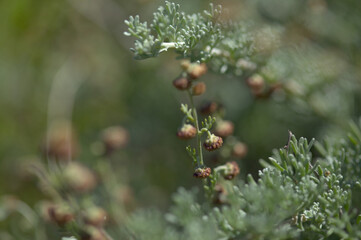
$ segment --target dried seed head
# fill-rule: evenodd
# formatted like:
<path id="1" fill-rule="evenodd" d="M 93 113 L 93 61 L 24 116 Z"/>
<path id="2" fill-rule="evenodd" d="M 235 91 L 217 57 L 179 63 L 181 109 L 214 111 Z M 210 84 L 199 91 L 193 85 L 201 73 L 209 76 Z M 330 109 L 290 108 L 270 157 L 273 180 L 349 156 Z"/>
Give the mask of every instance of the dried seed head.
<path id="1" fill-rule="evenodd" d="M 189 139 L 195 137 L 197 133 L 197 130 L 193 125 L 189 124 L 184 124 L 181 129 L 177 132 L 177 136 L 182 139 Z"/>
<path id="2" fill-rule="evenodd" d="M 193 63 L 187 68 L 187 70 L 188 74 L 191 79 L 197 79 L 203 75 L 207 72 L 207 68 L 206 64 L 202 63 L 203 64 Z"/>
<path id="3" fill-rule="evenodd" d="M 231 180 L 240 173 L 240 170 L 238 164 L 234 161 L 226 163 L 226 169 L 224 173 L 224 178 L 227 180 Z"/>
<path id="4" fill-rule="evenodd" d="M 91 225 L 97 227 L 102 227 L 106 221 L 107 215 L 106 211 L 102 208 L 98 207 L 93 207 L 89 209 L 88 208 L 84 216 L 84 222 L 89 225 Z"/>
<path id="5" fill-rule="evenodd" d="M 174 87 L 178 89 L 179 90 L 184 90 L 188 89 L 191 85 L 191 81 L 188 78 L 184 77 L 179 77 L 177 78 L 175 78 L 177 79 L 173 80 L 173 83 Z"/>
<path id="6" fill-rule="evenodd" d="M 109 127 L 102 131 L 102 141 L 105 147 L 105 151 L 106 153 L 110 153 L 114 151 L 122 148 L 125 147 L 128 142 L 129 138 L 129 134 L 127 130 L 124 128 L 120 126 L 111 126 L 113 127 Z"/>
<path id="7" fill-rule="evenodd" d="M 228 121 L 224 120 L 226 121 L 221 121 L 217 123 L 215 130 L 215 134 L 220 136 L 222 137 L 226 137 L 232 135 L 234 131 L 234 124 L 230 121 Z"/>
<path id="8" fill-rule="evenodd" d="M 193 176 L 197 178 L 205 178 L 209 177 L 209 176 L 211 173 L 211 168 L 197 168 L 194 173 Z"/>
<path id="9" fill-rule="evenodd" d="M 211 134 L 211 136 L 207 138 L 203 145 L 204 145 L 205 149 L 209 151 L 212 151 L 217 149 L 221 147 L 223 143 L 223 139 L 220 137 L 213 134 Z"/>
<path id="10" fill-rule="evenodd" d="M 64 205 L 58 205 L 51 203 L 45 203 L 43 207 L 44 216 L 45 220 L 55 223 L 61 226 L 63 226 L 74 219 L 74 217 L 69 207 L 68 207 Z"/>
<path id="11" fill-rule="evenodd" d="M 247 79 L 247 83 L 248 85 L 251 89 L 254 94 L 258 94 L 264 89 L 265 85 L 265 83 L 263 77 L 257 74 L 254 75 Z"/>
<path id="12" fill-rule="evenodd" d="M 246 145 L 245 144 L 241 142 L 237 142 L 233 147 L 232 151 L 232 155 L 235 157 L 239 158 L 243 158 L 247 154 L 248 150 Z"/>
<path id="13" fill-rule="evenodd" d="M 208 102 L 204 104 L 200 107 L 200 113 L 204 115 L 210 115 L 217 111 L 218 107 L 218 104 L 214 102 Z"/>
<path id="14" fill-rule="evenodd" d="M 68 164 L 64 170 L 64 178 L 67 185 L 74 191 L 81 193 L 87 192 L 93 189 L 96 185 L 96 178 L 92 171 L 90 171 L 87 167 L 83 166 L 78 163 L 73 162 L 73 163 Z"/>
<path id="15" fill-rule="evenodd" d="M 194 96 L 198 96 L 203 94 L 206 90 L 206 84 L 204 82 L 200 82 L 196 84 L 192 89 L 192 93 Z"/>

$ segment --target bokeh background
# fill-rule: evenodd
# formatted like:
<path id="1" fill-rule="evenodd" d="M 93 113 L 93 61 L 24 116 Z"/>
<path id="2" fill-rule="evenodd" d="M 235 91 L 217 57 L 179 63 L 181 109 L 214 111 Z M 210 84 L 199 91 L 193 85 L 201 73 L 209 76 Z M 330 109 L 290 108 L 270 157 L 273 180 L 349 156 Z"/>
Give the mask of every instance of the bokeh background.
<path id="1" fill-rule="evenodd" d="M 13 195 L 32 206 L 45 197 L 38 188 L 38 180 L 27 172 L 27 163 L 36 161 L 46 163 L 46 157 L 41 153 L 47 136 L 57 120 L 65 120 L 72 126 L 77 152 L 74 159 L 90 166 L 96 166 L 99 158 L 95 157 L 102 130 L 110 126 L 120 125 L 129 131 L 129 140 L 127 146 L 112 156 L 111 162 L 119 169 L 118 175 L 132 191 L 136 208 L 154 206 L 164 211 L 171 202 L 170 196 L 180 185 L 188 189 L 200 183 L 192 177 L 192 164 L 185 150 L 187 143 L 178 139 L 175 134 L 181 122 L 180 102 L 187 102 L 187 96 L 173 87 L 171 82 L 180 72 L 180 66 L 173 53 L 166 53 L 155 59 L 136 61 L 129 50 L 135 40 L 123 35 L 127 28 L 123 21 L 131 15 L 139 14 L 142 20 L 150 19 L 152 14 L 163 1 L 143 0 L 128 1 L 118 0 L 66 0 L 62 1 L 30 0 L 7 0 L 0 3 L 0 195 Z M 347 121 L 357 119 L 361 112 L 360 84 L 361 80 L 361 6 L 358 0 L 273 0 L 239 1 L 224 0 L 214 2 L 229 10 L 228 14 L 233 18 L 252 22 L 256 28 L 271 30 L 271 35 L 278 39 L 278 48 L 274 51 L 264 72 L 273 77 L 270 81 L 291 82 L 293 91 L 279 92 L 268 99 L 256 99 L 241 78 L 210 73 L 203 77 L 207 85 L 207 92 L 196 100 L 198 106 L 206 100 L 216 100 L 224 105 L 227 119 L 235 123 L 235 137 L 248 145 L 248 155 L 240 161 L 242 178 L 248 173 L 257 176 L 259 158 L 267 159 L 273 149 L 286 145 L 289 129 L 298 136 L 320 139 L 326 136 L 340 136 L 340 132 L 347 128 Z M 208 8 L 209 1 L 194 0 L 180 2 L 184 12 L 197 12 Z M 3 222 L 0 227 L 8 227 Z"/>

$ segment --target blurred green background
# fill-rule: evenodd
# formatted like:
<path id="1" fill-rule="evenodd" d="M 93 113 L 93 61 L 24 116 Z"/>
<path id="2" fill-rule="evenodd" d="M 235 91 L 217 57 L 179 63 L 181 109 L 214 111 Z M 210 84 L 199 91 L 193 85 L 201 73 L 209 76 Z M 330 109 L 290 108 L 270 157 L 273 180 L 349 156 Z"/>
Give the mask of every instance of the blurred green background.
<path id="1" fill-rule="evenodd" d="M 135 61 L 129 49 L 133 44 L 133 40 L 122 35 L 126 28 L 123 22 L 131 15 L 139 14 L 142 20 L 150 19 L 152 13 L 164 1 L 140 0 L 131 1 L 115 0 L 67 0 L 63 1 L 29 0 L 9 0 L 0 3 L 0 194 L 14 194 L 32 206 L 43 197 L 37 187 L 37 179 L 26 174 L 25 163 L 32 161 L 46 161 L 40 151 L 52 121 L 59 119 L 67 119 L 71 122 L 79 143 L 79 153 L 76 159 L 92 166 L 98 159 L 93 156 L 94 144 L 99 138 L 101 131 L 109 126 L 120 125 L 128 129 L 130 138 L 127 147 L 112 157 L 121 170 L 119 174 L 132 189 L 138 206 L 156 206 L 165 210 L 170 202 L 170 196 L 180 185 L 189 188 L 200 183 L 192 175 L 192 164 L 184 148 L 188 144 L 178 139 L 175 134 L 183 116 L 179 109 L 181 102 L 188 102 L 185 94 L 174 89 L 171 82 L 180 72 L 180 66 L 173 53 L 165 53 L 158 58 L 141 61 Z M 235 122 L 235 137 L 247 144 L 249 152 L 246 157 L 240 161 L 242 177 L 251 172 L 255 177 L 259 168 L 258 159 L 268 157 L 272 149 L 285 146 L 289 129 L 298 136 L 312 137 L 337 136 L 350 119 L 356 119 L 360 113 L 361 20 L 360 4 L 357 0 L 337 1 L 266 0 L 250 1 L 237 1 L 225 0 L 216 2 L 229 9 L 229 14 L 235 18 L 250 21 L 257 27 L 282 28 L 280 47 L 271 59 L 270 71 L 280 81 L 296 80 L 301 88 L 313 89 L 306 99 L 280 93 L 266 100 L 256 100 L 242 79 L 209 73 L 203 78 L 207 84 L 207 94 L 197 98 L 197 106 L 206 100 L 216 100 L 223 103 L 227 113 L 226 118 Z M 184 12 L 196 12 L 208 8 L 209 1 L 192 0 L 179 2 Z M 336 71 L 328 72 L 336 66 Z"/>

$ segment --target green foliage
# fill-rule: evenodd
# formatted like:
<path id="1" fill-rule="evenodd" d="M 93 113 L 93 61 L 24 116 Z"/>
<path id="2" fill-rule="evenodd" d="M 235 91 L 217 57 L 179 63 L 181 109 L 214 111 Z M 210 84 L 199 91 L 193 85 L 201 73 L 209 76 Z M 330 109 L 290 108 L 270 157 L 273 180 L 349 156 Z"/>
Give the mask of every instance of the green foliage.
<path id="1" fill-rule="evenodd" d="M 314 140 L 309 143 L 305 138 L 296 139 L 294 135 L 290 135 L 289 144 L 284 148 L 275 151 L 269 162 L 262 160 L 264 167 L 259 173 L 259 178 L 256 182 L 249 174 L 247 183 L 226 184 L 228 193 L 226 202 L 221 207 L 214 207 L 206 203 L 201 205 L 197 204 L 194 193 L 181 189 L 174 197 L 174 205 L 164 219 L 157 217 L 146 217 L 163 223 L 167 222 L 167 227 L 163 227 L 163 231 L 156 236 L 159 239 L 167 239 L 168 226 L 172 228 L 172 239 L 187 239 L 196 237 L 196 239 L 359 239 L 361 235 L 358 215 L 360 191 L 360 184 L 359 180 L 361 137 L 358 126 L 350 136 L 349 141 L 343 140 L 325 148 L 321 143 L 317 143 L 317 147 L 324 154 L 320 157 L 313 157 L 311 150 Z M 134 235 L 142 239 L 157 239 L 152 237 L 154 228 L 150 226 L 148 230 L 143 227 L 141 235 Z M 149 236 L 143 232 L 151 231 Z M 204 235 L 197 235 L 202 231 Z M 129 228 L 133 227 L 134 221 Z M 137 225 L 142 225 L 139 221 Z"/>
<path id="2" fill-rule="evenodd" d="M 216 7 L 210 3 L 210 9 L 202 13 L 186 14 L 180 11 L 180 5 L 174 3 L 166 2 L 164 6 L 159 7 L 157 12 L 153 13 L 153 19 L 149 25 L 145 22 L 140 22 L 139 16 L 131 17 L 124 22 L 128 25 L 128 31 L 124 35 L 136 37 L 135 47 L 131 49 L 134 53 L 136 59 L 142 59 L 151 57 L 155 57 L 169 49 L 174 49 L 181 58 L 187 58 L 194 62 L 207 62 L 211 61 L 213 69 L 221 73 L 231 73 L 241 75 L 243 71 L 253 72 L 257 65 L 250 60 L 255 54 L 252 34 L 248 29 L 249 24 L 245 22 L 236 23 L 222 18 L 222 9 L 220 5 Z"/>

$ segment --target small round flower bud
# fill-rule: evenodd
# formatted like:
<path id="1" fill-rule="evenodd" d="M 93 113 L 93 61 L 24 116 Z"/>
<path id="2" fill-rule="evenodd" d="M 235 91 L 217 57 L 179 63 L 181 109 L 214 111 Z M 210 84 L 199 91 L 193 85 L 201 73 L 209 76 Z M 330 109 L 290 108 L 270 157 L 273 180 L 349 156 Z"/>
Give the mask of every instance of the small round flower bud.
<path id="1" fill-rule="evenodd" d="M 128 142 L 129 138 L 129 136 L 128 131 L 124 128 L 120 126 L 113 126 L 105 129 L 102 133 L 102 141 L 105 147 L 105 151 L 106 153 L 110 153 L 114 151 L 122 148 L 125 147 Z"/>
<path id="2" fill-rule="evenodd" d="M 234 124 L 230 121 L 219 121 L 221 122 L 217 123 L 215 130 L 215 134 L 218 135 L 222 137 L 226 137 L 232 135 L 234 130 Z"/>
<path id="3" fill-rule="evenodd" d="M 189 60 L 182 60 L 180 64 L 182 69 L 185 71 L 187 71 L 189 68 L 191 64 Z"/>
<path id="4" fill-rule="evenodd" d="M 226 171 L 224 173 L 224 178 L 227 180 L 231 180 L 240 173 L 240 170 L 238 164 L 234 161 L 226 163 Z"/>
<path id="5" fill-rule="evenodd" d="M 104 224 L 106 220 L 107 216 L 107 214 L 105 210 L 99 207 L 93 207 L 89 209 L 88 208 L 84 216 L 84 222 L 89 225 L 91 225 L 97 227 L 102 227 Z"/>
<path id="6" fill-rule="evenodd" d="M 193 176 L 197 178 L 205 178 L 209 177 L 209 176 L 211 173 L 211 168 L 197 168 L 194 173 Z"/>
<path id="7" fill-rule="evenodd" d="M 43 209 L 44 213 L 43 212 L 45 220 L 55 223 L 61 226 L 63 226 L 74 219 L 74 217 L 70 210 L 67 206 L 53 204 L 51 203 L 44 203 Z"/>
<path id="8" fill-rule="evenodd" d="M 208 115 L 212 114 L 217 111 L 218 107 L 218 104 L 214 102 L 208 102 L 204 104 L 200 107 L 200 113 L 204 115 Z"/>
<path id="9" fill-rule="evenodd" d="M 263 89 L 265 85 L 263 77 L 257 74 L 247 79 L 247 83 L 248 85 L 251 89 L 254 94 L 259 94 Z"/>
<path id="10" fill-rule="evenodd" d="M 188 89 L 191 85 L 191 81 L 188 78 L 184 77 L 180 77 L 176 78 L 173 82 L 174 87 L 178 89 L 179 90 L 184 90 Z"/>
<path id="11" fill-rule="evenodd" d="M 247 153 L 248 149 L 247 151 L 247 147 L 244 143 L 240 142 L 237 142 L 233 147 L 232 151 L 232 155 L 235 157 L 239 158 L 243 158 Z"/>
<path id="12" fill-rule="evenodd" d="M 198 96 L 203 94 L 206 90 L 206 84 L 204 82 L 200 82 L 196 84 L 192 89 L 192 93 L 194 96 Z"/>
<path id="13" fill-rule="evenodd" d="M 326 178 L 327 177 L 331 175 L 331 172 L 327 170 L 326 170 L 324 174 Z"/>
<path id="14" fill-rule="evenodd" d="M 189 139 L 195 137 L 197 133 L 197 130 L 193 125 L 189 124 L 184 124 L 181 129 L 177 132 L 177 136 L 182 139 Z"/>
<path id="15" fill-rule="evenodd" d="M 223 143 L 223 139 L 220 137 L 213 134 L 211 136 L 207 138 L 203 145 L 205 145 L 204 146 L 206 150 L 211 151 L 215 150 L 221 147 Z"/>
<path id="16" fill-rule="evenodd" d="M 57 122 L 53 123 L 48 131 L 47 137 L 46 141 L 42 147 L 43 154 L 47 156 L 52 157 L 58 160 L 71 160 L 75 158 L 79 152 L 79 148 L 77 139 L 76 135 L 73 130 L 70 122 L 66 120 L 58 120 Z"/>
<path id="17" fill-rule="evenodd" d="M 192 63 L 187 69 L 188 74 L 191 79 L 197 79 L 203 75 L 207 72 L 207 68 L 206 64 L 202 63 L 203 64 Z"/>
<path id="18" fill-rule="evenodd" d="M 96 185 L 96 180 L 95 176 L 92 171 L 78 163 L 72 163 L 68 164 L 64 170 L 64 178 L 67 185 L 74 191 L 81 193 L 87 192 L 93 189 Z"/>

